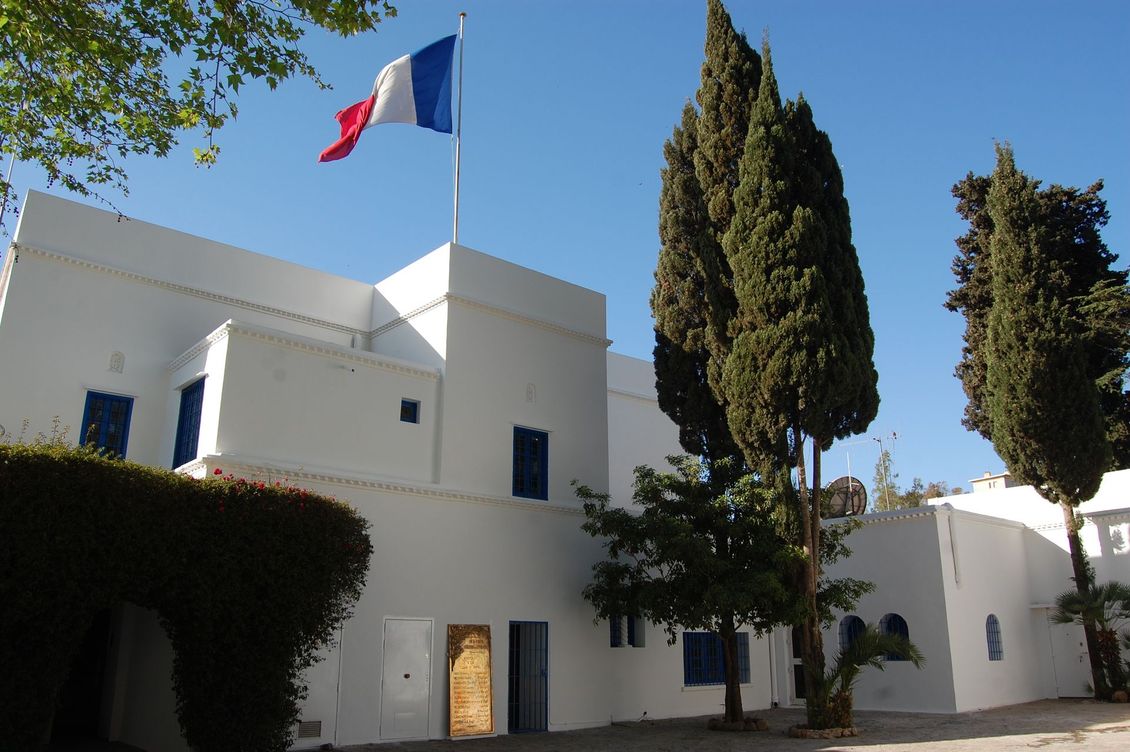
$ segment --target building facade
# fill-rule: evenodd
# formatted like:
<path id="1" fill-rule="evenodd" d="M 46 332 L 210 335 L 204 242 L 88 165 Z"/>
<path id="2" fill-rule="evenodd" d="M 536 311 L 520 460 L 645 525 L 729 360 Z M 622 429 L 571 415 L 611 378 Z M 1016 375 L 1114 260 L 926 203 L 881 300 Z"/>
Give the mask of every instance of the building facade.
<path id="1" fill-rule="evenodd" d="M 724 694 L 710 635 L 684 634 L 670 647 L 660 627 L 631 620 L 596 623 L 581 593 L 602 550 L 580 527 L 584 513 L 569 484 L 575 479 L 628 504 L 633 468 L 680 452 L 676 429 L 657 407 L 651 363 L 608 352 L 603 295 L 460 246 L 447 244 L 375 285 L 349 280 L 42 194 L 29 195 L 0 276 L 0 421 L 10 441 L 26 421 L 33 435 L 58 418 L 74 438 L 120 450 L 131 460 L 201 476 L 219 470 L 252 479 L 282 480 L 348 501 L 371 522 L 374 554 L 364 595 L 323 660 L 311 670 L 298 747 L 444 737 L 448 734 L 447 627 L 456 624 L 490 625 L 494 733 L 564 730 L 633 719 L 718 713 Z M 922 673 L 896 663 L 863 679 L 856 707 L 952 712 L 1064 694 L 1047 651 L 1046 607 L 1062 583 L 1066 554 L 1019 513 L 977 507 L 989 494 L 973 494 L 947 506 L 869 516 L 850 542 L 857 553 L 833 571 L 873 580 L 878 590 L 831 626 L 825 640 L 833 654 L 844 617 L 903 622 L 930 660 Z M 96 735 L 162 751 L 182 749 L 170 686 L 171 648 L 153 614 L 124 603 L 109 619 Z M 800 701 L 789 630 L 761 637 L 748 635 L 742 692 L 747 709 Z M 1113 575 L 1125 571 L 1125 482 L 1100 514 L 1108 532 L 1094 537 L 1094 550 L 1108 552 Z M 985 668 L 977 657 L 988 614 L 998 618 L 1005 658 Z"/>

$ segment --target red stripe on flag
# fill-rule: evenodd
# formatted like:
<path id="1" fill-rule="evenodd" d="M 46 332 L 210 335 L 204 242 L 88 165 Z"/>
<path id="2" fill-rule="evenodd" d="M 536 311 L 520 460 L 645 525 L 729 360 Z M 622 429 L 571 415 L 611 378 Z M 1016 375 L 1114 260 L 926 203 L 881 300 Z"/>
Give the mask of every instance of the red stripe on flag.
<path id="1" fill-rule="evenodd" d="M 343 109 L 335 117 L 341 125 L 341 137 L 333 144 L 325 149 L 320 155 L 318 161 L 323 162 L 334 161 L 345 157 L 353 150 L 359 138 L 361 131 L 366 127 L 375 102 L 375 95 L 369 98 Z"/>

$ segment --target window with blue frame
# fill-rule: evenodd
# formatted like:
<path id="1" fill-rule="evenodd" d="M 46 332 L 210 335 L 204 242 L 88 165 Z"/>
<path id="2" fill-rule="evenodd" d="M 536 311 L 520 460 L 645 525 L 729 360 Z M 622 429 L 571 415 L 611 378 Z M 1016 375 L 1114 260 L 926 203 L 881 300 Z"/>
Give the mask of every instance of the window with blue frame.
<path id="1" fill-rule="evenodd" d="M 90 391 L 87 395 L 81 427 L 80 444 L 93 444 L 110 453 L 125 457 L 132 408 L 133 398 Z"/>
<path id="2" fill-rule="evenodd" d="M 990 661 L 1003 661 L 1003 644 L 1000 624 L 998 618 L 993 614 L 989 614 L 986 620 L 986 634 L 988 653 L 988 657 Z"/>
<path id="3" fill-rule="evenodd" d="M 610 647 L 622 647 L 624 644 L 622 634 L 623 618 L 618 615 L 614 615 L 609 618 L 610 636 Z"/>
<path id="4" fill-rule="evenodd" d="M 419 408 L 420 404 L 418 400 L 402 399 L 400 411 L 400 421 L 414 424 L 419 423 Z"/>
<path id="5" fill-rule="evenodd" d="M 683 632 L 684 671 L 684 686 L 716 685 L 725 683 L 723 647 L 721 638 L 714 633 L 702 632 Z M 739 632 L 737 635 L 739 682 L 744 684 L 750 681 L 749 645 L 747 633 Z"/>
<path id="6" fill-rule="evenodd" d="M 513 436 L 513 495 L 518 497 L 543 500 L 548 500 L 548 436 L 546 432 L 515 426 Z"/>
<path id="7" fill-rule="evenodd" d="M 895 613 L 888 613 L 881 618 L 879 626 L 881 633 L 889 635 L 900 636 L 909 640 L 909 631 L 907 623 L 904 618 Z M 885 657 L 887 661 L 903 661 L 905 658 L 889 652 Z"/>
<path id="8" fill-rule="evenodd" d="M 173 469 L 195 459 L 197 455 L 205 380 L 202 378 L 182 389 L 174 452 Z"/>

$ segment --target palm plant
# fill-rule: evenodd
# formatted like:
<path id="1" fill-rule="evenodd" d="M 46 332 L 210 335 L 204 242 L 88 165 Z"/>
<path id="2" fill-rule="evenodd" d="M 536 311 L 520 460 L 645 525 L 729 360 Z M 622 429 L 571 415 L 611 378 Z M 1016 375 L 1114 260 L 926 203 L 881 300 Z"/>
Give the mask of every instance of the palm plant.
<path id="1" fill-rule="evenodd" d="M 875 624 L 867 624 L 845 648 L 841 648 L 831 667 L 825 674 L 820 686 L 815 688 L 814 693 L 820 695 L 827 710 L 827 715 L 821 727 L 853 727 L 853 689 L 863 669 L 869 667 L 884 670 L 886 660 L 891 657 L 910 662 L 920 670 L 927 661 L 918 647 L 903 635 L 883 633 Z"/>
<path id="2" fill-rule="evenodd" d="M 1049 616 L 1054 623 L 1064 624 L 1093 625 L 1096 632 L 1100 659 L 1106 675 L 1106 683 L 1110 692 L 1127 689 L 1127 666 L 1123 664 L 1119 642 L 1119 631 L 1130 623 L 1130 586 L 1117 582 L 1110 582 L 1100 585 L 1091 584 L 1083 593 L 1073 589 L 1062 593 L 1056 598 L 1056 607 Z M 1109 695 L 1098 699 L 1110 700 Z"/>

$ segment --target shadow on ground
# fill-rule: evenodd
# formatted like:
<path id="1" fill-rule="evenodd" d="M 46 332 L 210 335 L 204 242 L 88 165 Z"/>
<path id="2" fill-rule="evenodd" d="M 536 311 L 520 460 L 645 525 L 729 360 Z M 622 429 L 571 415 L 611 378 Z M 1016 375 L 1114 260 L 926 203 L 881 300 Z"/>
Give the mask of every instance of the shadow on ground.
<path id="1" fill-rule="evenodd" d="M 676 752 L 733 752 L 753 750 L 841 751 L 862 750 L 897 752 L 944 750 L 948 752 L 1010 752 L 1014 750 L 1065 750 L 1093 752 L 1125 752 L 1130 749 L 1130 705 L 1101 703 L 1090 700 L 1047 700 L 985 711 L 956 714 L 934 714 L 857 711 L 855 720 L 862 733 L 859 737 L 828 740 L 792 739 L 784 735 L 789 726 L 804 722 L 803 708 L 780 708 L 752 713 L 769 721 L 770 731 L 737 733 L 705 730 L 706 717 L 634 723 L 617 723 L 607 727 L 546 734 L 530 734 L 455 741 L 405 742 L 390 746 L 403 752 Z M 390 749 L 388 744 L 343 747 L 343 752 L 377 752 Z"/>
<path id="2" fill-rule="evenodd" d="M 856 711 L 856 722 L 862 733 L 859 737 L 830 740 L 791 739 L 784 735 L 789 726 L 804 722 L 803 708 L 781 708 L 751 713 L 769 721 L 770 731 L 741 733 L 706 731 L 706 717 L 623 723 L 577 731 L 500 736 L 491 738 L 359 745 L 337 748 L 341 752 L 623 752 L 733 752 L 757 750 L 844 752 L 863 749 L 872 752 L 1015 752 L 1033 750 L 1048 752 L 1125 752 L 1130 749 L 1130 705 L 1101 703 L 1090 700 L 1046 700 L 1032 703 L 961 714 L 935 714 Z M 100 742 L 71 743 L 61 742 L 51 745 L 48 752 L 144 752 L 127 744 Z"/>

